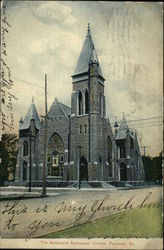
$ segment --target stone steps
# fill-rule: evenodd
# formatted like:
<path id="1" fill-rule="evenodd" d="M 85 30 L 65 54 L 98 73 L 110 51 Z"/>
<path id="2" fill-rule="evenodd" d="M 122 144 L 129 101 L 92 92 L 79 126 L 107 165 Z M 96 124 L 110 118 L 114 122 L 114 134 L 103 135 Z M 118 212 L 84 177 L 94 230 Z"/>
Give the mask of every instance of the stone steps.
<path id="1" fill-rule="evenodd" d="M 102 181 L 101 184 L 102 188 L 107 189 L 117 190 L 118 189 L 114 186 L 104 181 Z"/>
<path id="2" fill-rule="evenodd" d="M 87 181 L 81 181 L 80 186 L 80 188 L 91 188 L 91 187 L 88 183 Z"/>

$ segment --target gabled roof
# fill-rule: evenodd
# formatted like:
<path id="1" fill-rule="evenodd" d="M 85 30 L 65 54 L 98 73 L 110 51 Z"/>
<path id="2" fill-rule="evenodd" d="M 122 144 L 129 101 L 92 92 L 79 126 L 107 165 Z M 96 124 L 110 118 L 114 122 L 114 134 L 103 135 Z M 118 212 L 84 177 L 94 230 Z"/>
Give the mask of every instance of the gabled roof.
<path id="1" fill-rule="evenodd" d="M 41 128 L 41 124 L 38 113 L 35 106 L 33 97 L 32 99 L 32 102 L 25 117 L 24 121 L 21 121 L 20 124 L 19 130 L 21 130 L 28 129 L 30 126 L 30 120 L 33 119 L 35 120 L 35 125 L 37 129 L 40 129 Z"/>
<path id="2" fill-rule="evenodd" d="M 61 107 L 61 108 L 66 115 L 69 116 L 71 115 L 71 108 L 62 103 L 59 103 Z"/>
<path id="3" fill-rule="evenodd" d="M 71 108 L 62 103 L 57 100 L 57 99 L 56 97 L 52 104 L 48 113 L 49 114 L 53 114 L 56 107 L 57 106 L 60 108 L 66 117 L 67 119 L 71 114 Z"/>
<path id="4" fill-rule="evenodd" d="M 125 119 L 124 114 L 119 128 L 116 136 L 116 140 L 126 139 L 127 135 L 127 130 L 129 130 L 127 123 Z"/>
<path id="5" fill-rule="evenodd" d="M 74 71 L 73 76 L 88 72 L 89 64 L 91 57 L 93 49 L 94 51 L 94 59 L 96 54 L 97 62 L 98 60 L 92 39 L 90 32 L 90 28 L 88 24 L 88 28 L 87 35 L 83 44 L 83 46 L 78 60 Z M 103 76 L 100 65 L 98 67 L 98 71 L 99 75 Z"/>

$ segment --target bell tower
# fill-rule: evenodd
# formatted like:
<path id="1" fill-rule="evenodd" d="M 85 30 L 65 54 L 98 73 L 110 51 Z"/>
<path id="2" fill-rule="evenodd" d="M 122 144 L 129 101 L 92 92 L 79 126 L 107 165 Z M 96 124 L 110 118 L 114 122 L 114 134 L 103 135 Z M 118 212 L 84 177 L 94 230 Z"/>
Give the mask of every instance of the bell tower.
<path id="1" fill-rule="evenodd" d="M 73 88 L 71 99 L 71 136 L 70 159 L 70 167 L 69 165 L 70 179 L 72 180 L 76 180 L 80 174 L 80 180 L 92 181 L 103 180 L 104 178 L 104 167 L 106 163 L 106 143 L 104 139 L 105 135 L 105 127 L 107 122 L 106 115 L 106 108 L 104 92 L 104 79 L 92 39 L 89 24 L 88 25 L 87 34 L 78 60 L 75 69 L 74 73 L 72 76 L 72 90 Z"/>

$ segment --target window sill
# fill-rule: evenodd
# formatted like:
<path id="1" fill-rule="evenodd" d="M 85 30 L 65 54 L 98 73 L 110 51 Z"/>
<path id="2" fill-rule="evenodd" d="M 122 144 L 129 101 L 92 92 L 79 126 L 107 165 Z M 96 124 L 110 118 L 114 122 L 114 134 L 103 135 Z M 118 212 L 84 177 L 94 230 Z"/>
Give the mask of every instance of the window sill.
<path id="1" fill-rule="evenodd" d="M 82 115 L 77 115 L 77 117 L 88 116 L 88 114 L 80 114 Z"/>
<path id="2" fill-rule="evenodd" d="M 53 178 L 57 179 L 61 179 L 62 177 L 62 175 L 58 176 L 48 176 L 45 178 L 50 179 L 55 179 Z"/>

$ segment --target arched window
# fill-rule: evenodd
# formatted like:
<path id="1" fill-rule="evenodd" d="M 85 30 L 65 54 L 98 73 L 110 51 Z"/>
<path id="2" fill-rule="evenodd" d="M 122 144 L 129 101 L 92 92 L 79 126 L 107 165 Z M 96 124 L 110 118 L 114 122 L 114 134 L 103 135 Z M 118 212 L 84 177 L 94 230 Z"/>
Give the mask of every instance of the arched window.
<path id="1" fill-rule="evenodd" d="M 101 116 L 102 118 L 103 116 L 103 97 L 101 93 L 100 92 L 99 99 L 99 113 Z"/>
<path id="2" fill-rule="evenodd" d="M 23 156 L 27 156 L 28 154 L 28 145 L 27 141 L 24 141 L 23 148 Z"/>
<path id="3" fill-rule="evenodd" d="M 89 112 L 89 95 L 87 89 L 85 92 L 85 113 L 88 114 Z"/>
<path id="4" fill-rule="evenodd" d="M 78 113 L 79 115 L 83 114 L 83 97 L 81 91 L 79 91 L 78 98 L 78 105 L 79 111 L 78 109 L 79 112 Z"/>

